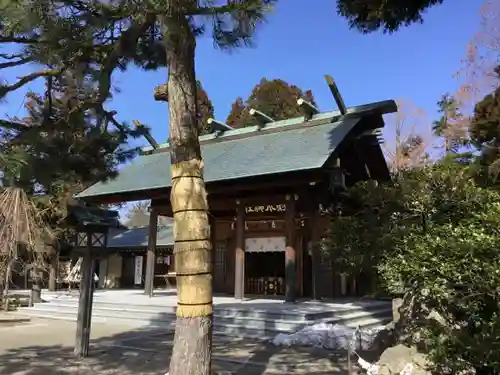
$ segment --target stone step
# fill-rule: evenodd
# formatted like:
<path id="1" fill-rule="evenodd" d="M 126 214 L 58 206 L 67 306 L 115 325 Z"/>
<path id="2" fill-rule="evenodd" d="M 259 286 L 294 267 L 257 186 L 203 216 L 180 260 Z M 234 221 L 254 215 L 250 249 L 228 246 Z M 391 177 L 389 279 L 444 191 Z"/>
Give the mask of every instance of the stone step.
<path id="1" fill-rule="evenodd" d="M 386 302 L 354 303 L 332 303 L 328 304 L 316 303 L 302 303 L 294 305 L 283 306 L 283 301 L 251 304 L 247 302 L 216 305 L 214 309 L 214 330 L 216 334 L 262 338 L 271 338 L 280 333 L 291 333 L 296 332 L 305 327 L 318 323 L 342 324 L 354 328 L 358 326 L 369 328 L 379 327 L 391 320 L 392 314 L 391 304 Z M 174 306 L 163 306 L 159 304 L 127 304 L 121 301 L 113 302 L 108 300 L 95 298 L 94 302 L 92 320 L 94 322 L 113 324 L 119 324 L 137 328 L 154 326 L 160 329 L 174 329 L 176 319 Z M 76 321 L 78 306 L 78 299 L 73 297 L 53 299 L 49 302 L 37 304 L 30 308 L 21 308 L 18 312 L 27 316 L 45 319 L 58 319 Z"/>
<path id="2" fill-rule="evenodd" d="M 214 327 L 217 331 L 232 334 L 251 334 L 257 337 L 265 333 L 269 335 L 280 333 L 293 333 L 309 325 L 322 322 L 336 324 L 343 324 L 353 328 L 358 326 L 365 327 L 374 327 L 382 325 L 388 320 L 390 321 L 390 310 L 384 309 L 370 311 L 355 311 L 346 313 L 334 319 L 330 318 L 306 321 L 301 319 L 291 320 L 284 320 L 265 318 L 239 317 L 226 318 L 214 315 Z M 173 326 L 176 318 L 174 314 L 160 314 L 153 312 L 138 310 L 120 311 L 103 308 L 93 309 L 92 320 L 96 322 L 114 324 L 124 324 L 134 326 Z M 75 321 L 77 314 L 77 306 L 56 307 L 45 304 L 38 308 L 21 309 L 20 313 L 33 317 L 49 319 L 61 319 Z"/>
<path id="3" fill-rule="evenodd" d="M 389 307 L 381 307 L 371 310 L 366 310 L 347 312 L 338 315 L 333 319 L 325 319 L 325 322 L 333 324 L 344 324 L 350 327 L 354 327 L 358 326 L 362 327 L 366 327 L 367 320 L 374 320 L 379 322 L 383 322 L 387 320 L 387 319 L 392 320 L 392 309 Z"/>
<path id="4" fill-rule="evenodd" d="M 373 302 L 365 305 L 359 304 L 340 308 L 333 306 L 327 311 L 323 305 L 318 311 L 314 311 L 317 306 L 311 305 L 290 305 L 290 308 L 283 308 L 283 303 L 278 302 L 275 310 L 270 304 L 263 308 L 257 308 L 249 304 L 238 304 L 231 306 L 223 307 L 214 305 L 214 314 L 222 318 L 244 318 L 265 319 L 288 320 L 295 321 L 299 320 L 310 321 L 321 319 L 334 318 L 341 317 L 346 314 L 350 314 L 356 311 L 378 311 L 383 308 L 390 309 L 391 305 L 385 302 Z M 111 302 L 94 301 L 93 310 L 102 310 L 126 312 L 141 314 L 148 314 L 153 313 L 162 314 L 175 314 L 176 306 L 171 306 L 135 304 L 134 305 L 121 303 Z M 57 300 L 46 303 L 38 304 L 33 308 L 44 308 L 50 306 L 51 309 L 56 306 L 62 309 L 74 308 L 76 310 L 78 306 L 78 300 L 74 299 L 70 300 Z"/>
<path id="5" fill-rule="evenodd" d="M 264 324 L 270 326 L 275 323 L 284 326 L 291 326 L 295 327 L 299 324 L 305 323 L 309 324 L 315 322 L 322 321 L 332 323 L 347 323 L 356 324 L 357 319 L 363 319 L 367 317 L 387 317 L 391 315 L 391 310 L 390 306 L 382 306 L 376 306 L 370 309 L 345 309 L 341 312 L 337 311 L 306 316 L 303 314 L 292 311 L 285 313 L 278 313 L 271 311 L 261 311 L 255 314 L 247 314 L 243 309 L 215 309 L 214 314 L 217 320 L 223 324 L 251 324 L 256 321 L 260 325 Z M 175 309 L 159 306 L 152 307 L 139 305 L 131 306 L 133 305 L 124 306 L 120 305 L 96 303 L 93 308 L 93 313 L 100 316 L 105 316 L 109 315 L 113 317 L 134 320 L 158 320 L 162 321 L 175 319 Z M 52 313 L 56 312 L 77 314 L 78 307 L 76 303 L 44 303 L 36 305 L 29 310 L 42 312 L 49 311 Z"/>
<path id="6" fill-rule="evenodd" d="M 118 316 L 129 316 L 134 319 L 142 318 L 145 319 L 156 316 L 171 316 L 175 317 L 175 309 L 163 308 L 165 309 L 152 309 L 147 306 L 138 306 L 128 305 L 127 307 L 121 306 L 117 306 L 117 307 L 99 304 L 93 304 L 92 310 L 94 314 L 98 312 L 103 315 Z M 78 308 L 78 304 L 62 303 L 44 303 L 38 304 L 28 310 L 35 311 L 48 311 L 46 310 L 54 311 L 71 312 L 77 315 Z"/>
<path id="7" fill-rule="evenodd" d="M 282 332 L 295 332 L 309 325 L 319 323 L 343 324 L 351 327 L 362 326 L 365 320 L 369 319 L 373 319 L 377 321 L 383 321 L 391 315 L 391 309 L 386 308 L 369 311 L 363 310 L 357 310 L 349 312 L 344 312 L 333 317 L 305 320 L 298 317 L 294 320 L 288 319 L 285 320 L 266 317 L 262 318 L 244 317 L 237 316 L 229 318 L 215 314 L 214 321 L 221 326 L 232 325 L 239 325 L 253 329 L 268 330 Z"/>

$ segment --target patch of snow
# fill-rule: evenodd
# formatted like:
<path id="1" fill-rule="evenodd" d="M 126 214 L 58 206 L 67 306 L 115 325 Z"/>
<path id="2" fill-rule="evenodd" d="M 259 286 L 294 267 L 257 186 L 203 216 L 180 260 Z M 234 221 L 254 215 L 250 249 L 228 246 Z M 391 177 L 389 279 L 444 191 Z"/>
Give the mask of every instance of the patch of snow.
<path id="1" fill-rule="evenodd" d="M 370 363 L 360 357 L 358 359 L 358 363 L 362 369 L 366 371 L 367 375 L 378 375 L 379 368 L 377 365 L 373 364 Z"/>
<path id="2" fill-rule="evenodd" d="M 379 330 L 371 329 L 353 329 L 343 325 L 323 323 L 318 323 L 304 328 L 296 333 L 290 334 L 279 333 L 272 341 L 273 345 L 278 346 L 310 346 L 331 349 L 343 349 L 347 350 L 350 345 L 353 350 L 365 350 L 370 349 Z"/>
<path id="3" fill-rule="evenodd" d="M 411 363 L 407 363 L 404 368 L 401 370 L 400 375 L 411 375 L 413 372 L 413 364 Z"/>
<path id="4" fill-rule="evenodd" d="M 47 302 L 59 300 L 74 300 L 75 298 L 79 298 L 77 294 L 60 294 L 54 295 L 47 294 L 43 295 L 43 300 Z"/>

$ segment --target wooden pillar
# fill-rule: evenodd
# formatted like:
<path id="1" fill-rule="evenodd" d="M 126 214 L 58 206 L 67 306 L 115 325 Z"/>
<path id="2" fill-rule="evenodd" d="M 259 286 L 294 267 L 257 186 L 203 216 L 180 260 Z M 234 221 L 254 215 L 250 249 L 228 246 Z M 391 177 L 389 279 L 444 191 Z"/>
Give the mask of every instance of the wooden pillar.
<path id="1" fill-rule="evenodd" d="M 209 213 L 210 233 L 211 248 L 212 254 L 211 252 L 212 258 L 212 270 L 211 268 L 212 276 L 212 284 L 213 292 L 218 292 L 218 285 L 217 281 L 219 277 L 218 273 L 217 275 L 218 270 L 216 268 L 216 224 L 215 217 Z"/>
<path id="2" fill-rule="evenodd" d="M 58 262 L 58 255 L 60 255 L 56 252 L 50 259 L 49 270 L 49 286 L 48 284 L 49 291 L 55 291 L 57 286 Z"/>
<path id="3" fill-rule="evenodd" d="M 311 248 L 311 257 L 312 279 L 312 296 L 314 300 L 321 300 L 320 290 L 321 284 L 320 271 L 320 267 L 321 257 L 319 245 L 320 238 L 319 227 L 319 218 L 318 205 L 314 203 L 311 208 L 310 215 L 310 224 L 309 228 L 310 232 Z"/>
<path id="4" fill-rule="evenodd" d="M 155 257 L 157 238 L 158 216 L 157 210 L 153 207 L 150 213 L 149 223 L 148 242 L 148 247 L 146 265 L 145 285 L 145 289 L 144 293 L 152 297 L 154 289 L 154 279 Z"/>
<path id="5" fill-rule="evenodd" d="M 74 352 L 79 357 L 87 357 L 88 355 L 91 322 L 93 285 L 93 263 L 91 251 L 92 243 L 92 236 L 89 232 L 87 235 L 87 248 L 84 252 L 80 273 L 81 277 L 79 291 L 79 299 L 77 319 L 76 340 Z"/>
<path id="6" fill-rule="evenodd" d="M 285 276 L 286 280 L 285 297 L 286 302 L 296 302 L 296 286 L 297 282 L 296 261 L 295 238 L 295 199 L 293 195 L 287 195 L 286 200 L 285 223 L 285 235 L 286 239 L 285 258 Z"/>
<path id="7" fill-rule="evenodd" d="M 244 205 L 238 201 L 237 204 L 236 227 L 236 238 L 235 245 L 236 243 L 235 254 L 235 299 L 244 299 L 245 263 L 245 218 L 245 209 Z"/>

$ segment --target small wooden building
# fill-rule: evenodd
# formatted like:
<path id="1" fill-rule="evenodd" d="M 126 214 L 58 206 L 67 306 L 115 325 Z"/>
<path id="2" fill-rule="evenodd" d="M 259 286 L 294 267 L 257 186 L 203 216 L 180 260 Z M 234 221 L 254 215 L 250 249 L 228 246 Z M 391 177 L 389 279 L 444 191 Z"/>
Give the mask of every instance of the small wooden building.
<path id="1" fill-rule="evenodd" d="M 100 260 L 99 267 L 99 288 L 144 288 L 145 277 L 146 273 L 146 258 L 148 242 L 149 227 L 139 227 L 124 230 L 120 229 L 111 230 L 108 236 L 106 250 L 109 255 L 105 258 Z M 156 245 L 156 256 L 154 270 L 154 287 L 160 287 L 167 286 L 168 276 L 175 272 L 173 254 L 173 249 L 174 243 L 172 225 L 170 222 L 165 224 L 159 224 L 157 228 Z"/>
<path id="2" fill-rule="evenodd" d="M 144 288 L 145 271 L 146 265 L 145 259 L 147 251 L 149 234 L 149 227 L 127 228 L 119 222 L 119 215 L 117 211 L 84 206 L 73 206 L 68 209 L 69 214 L 66 220 L 68 227 L 73 229 L 89 221 L 105 224 L 109 228 L 106 237 L 105 249 L 100 250 L 95 265 L 95 272 L 99 279 L 97 286 L 101 288 Z M 167 273 L 174 272 L 173 251 L 173 240 L 172 219 L 159 222 L 156 232 L 156 250 L 157 256 L 154 271 L 155 287 L 165 286 Z M 69 238 L 66 245 L 60 252 L 57 260 L 58 268 L 57 284 L 63 287 L 67 285 L 67 277 L 77 262 L 80 255 L 75 253 L 75 248 L 79 245 L 85 247 L 85 243 L 80 244 Z"/>
<path id="3" fill-rule="evenodd" d="M 238 298 L 248 295 L 286 295 L 291 301 L 297 297 L 335 297 L 334 271 L 328 258 L 323 256 L 315 245 L 324 234 L 328 220 L 325 212 L 335 200 L 338 192 L 361 180 L 388 180 L 390 176 L 378 139 L 379 131 L 384 125 L 383 115 L 397 111 L 395 101 L 385 101 L 346 109 L 343 114 L 338 111 L 322 113 L 280 121 L 263 120 L 262 125 L 237 129 L 222 126 L 209 135 L 199 137 L 205 166 L 204 175 L 207 188 L 214 248 L 214 293 L 233 294 Z M 149 234 L 149 257 L 154 257 L 157 215 L 172 216 L 169 198 L 171 186 L 169 144 L 145 148 L 142 155 L 121 170 L 117 178 L 105 183 L 99 182 L 79 194 L 77 198 L 95 203 L 112 203 L 151 199 L 151 218 Z M 154 273 L 152 269 L 147 269 L 146 275 Z"/>

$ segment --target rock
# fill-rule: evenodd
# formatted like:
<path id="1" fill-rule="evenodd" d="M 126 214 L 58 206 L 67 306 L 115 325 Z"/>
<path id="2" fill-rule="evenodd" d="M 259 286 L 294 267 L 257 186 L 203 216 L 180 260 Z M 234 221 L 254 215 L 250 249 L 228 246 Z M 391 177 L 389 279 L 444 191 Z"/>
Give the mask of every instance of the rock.
<path id="1" fill-rule="evenodd" d="M 402 370 L 410 364 L 412 368 L 411 375 L 429 375 L 432 373 L 427 368 L 429 363 L 425 355 L 425 354 L 420 353 L 413 347 L 408 347 L 404 345 L 397 345 L 385 350 L 376 364 L 379 368 L 378 375 L 389 375 L 400 374 Z"/>
<path id="2" fill-rule="evenodd" d="M 378 331 L 373 341 L 372 349 L 377 350 L 379 353 L 392 346 L 396 344 L 396 338 L 395 323 L 391 322 L 382 329 L 383 330 Z"/>

